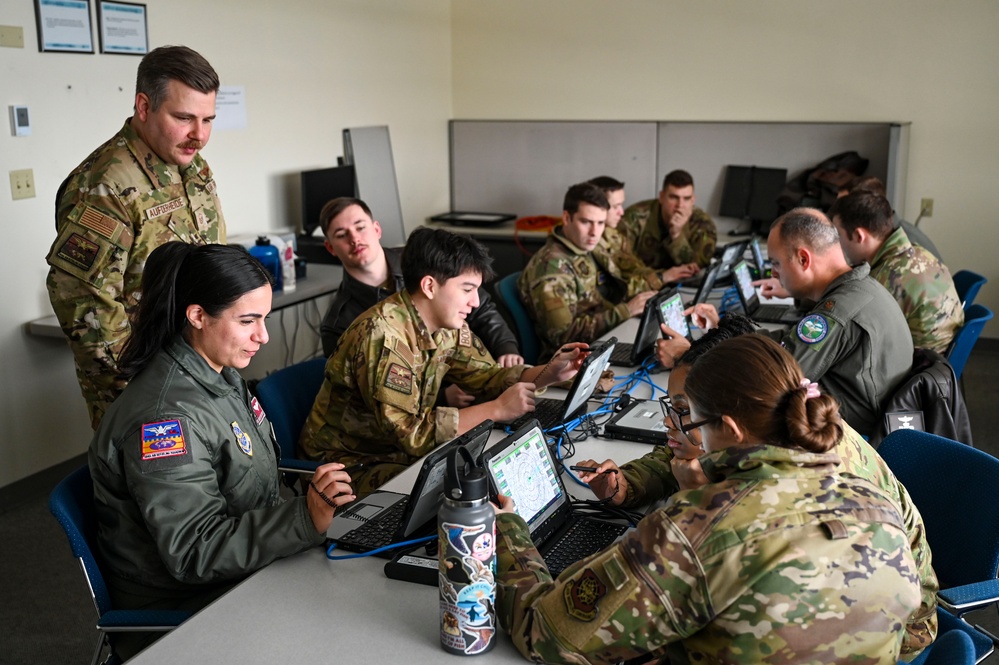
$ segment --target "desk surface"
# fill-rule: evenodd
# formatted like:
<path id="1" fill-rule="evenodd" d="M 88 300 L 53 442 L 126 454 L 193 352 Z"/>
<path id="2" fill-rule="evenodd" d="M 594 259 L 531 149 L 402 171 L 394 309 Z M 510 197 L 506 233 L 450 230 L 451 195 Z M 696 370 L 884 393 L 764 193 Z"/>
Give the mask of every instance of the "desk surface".
<path id="1" fill-rule="evenodd" d="M 366 662 L 392 662 L 402 657 L 410 664 L 437 663 L 450 657 L 439 646 L 438 590 L 433 587 L 389 579 L 383 575 L 384 559 L 371 558 L 337 561 L 326 560 L 323 549 L 316 548 L 274 563 L 262 569 L 130 661 L 139 665 L 173 665 L 178 662 L 327 662 L 351 658 Z M 576 443 L 574 460 L 612 458 L 622 463 L 652 450 L 648 444 L 592 438 Z M 501 631 L 492 652 L 475 657 L 476 662 L 525 663 L 506 634 Z M 385 489 L 408 492 L 414 482 L 418 465 L 414 465 L 388 483 Z M 611 332 L 622 340 L 633 339 L 638 320 L 631 320 Z M 565 478 L 567 490 L 574 495 L 593 498 L 589 491 Z M 504 436 L 498 429 L 491 434 L 490 445 Z M 649 389 L 643 386 L 634 391 L 636 396 L 647 396 Z M 656 383 L 665 387 L 665 374 L 656 375 Z"/>
<path id="2" fill-rule="evenodd" d="M 291 291 L 281 291 L 274 294 L 272 305 L 272 311 L 276 311 L 302 302 L 329 294 L 336 290 L 342 280 L 343 268 L 339 265 L 316 263 L 308 263 L 307 277 L 297 281 L 296 288 Z M 26 324 L 27 330 L 31 335 L 64 339 L 62 330 L 54 314 L 31 321 Z"/>

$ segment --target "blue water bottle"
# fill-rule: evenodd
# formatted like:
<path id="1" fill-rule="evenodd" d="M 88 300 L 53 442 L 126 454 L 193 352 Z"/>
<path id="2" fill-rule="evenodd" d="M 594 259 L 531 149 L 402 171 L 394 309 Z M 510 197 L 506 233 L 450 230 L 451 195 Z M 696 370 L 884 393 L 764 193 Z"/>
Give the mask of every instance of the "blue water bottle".
<path id="1" fill-rule="evenodd" d="M 486 473 L 475 465 L 468 450 L 460 445 L 449 453 L 446 466 L 444 499 L 438 514 L 439 545 L 440 637 L 443 650 L 458 655 L 475 655 L 489 650 L 495 645 L 496 625 L 495 598 L 495 513 L 489 500 Z"/>
<path id="2" fill-rule="evenodd" d="M 265 236 L 258 236 L 255 246 L 250 248 L 249 253 L 260 261 L 263 266 L 271 275 L 273 279 L 273 290 L 278 291 L 282 289 L 282 273 L 281 260 L 277 248 L 271 245 L 269 238 Z"/>

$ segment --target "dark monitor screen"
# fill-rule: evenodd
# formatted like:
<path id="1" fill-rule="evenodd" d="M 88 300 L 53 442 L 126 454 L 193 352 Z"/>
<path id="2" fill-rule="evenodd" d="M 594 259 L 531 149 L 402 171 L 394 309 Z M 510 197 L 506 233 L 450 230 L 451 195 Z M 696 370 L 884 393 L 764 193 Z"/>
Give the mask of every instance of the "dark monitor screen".
<path id="1" fill-rule="evenodd" d="M 726 172 L 719 215 L 767 223 L 772 222 L 778 215 L 778 198 L 787 181 L 787 169 L 728 165 Z"/>
<path id="2" fill-rule="evenodd" d="M 335 198 L 345 196 L 352 197 L 356 196 L 356 188 L 354 167 L 350 165 L 301 172 L 302 212 L 302 226 L 304 235 L 311 235 L 319 225 L 319 215 L 324 205 L 329 201 Z"/>

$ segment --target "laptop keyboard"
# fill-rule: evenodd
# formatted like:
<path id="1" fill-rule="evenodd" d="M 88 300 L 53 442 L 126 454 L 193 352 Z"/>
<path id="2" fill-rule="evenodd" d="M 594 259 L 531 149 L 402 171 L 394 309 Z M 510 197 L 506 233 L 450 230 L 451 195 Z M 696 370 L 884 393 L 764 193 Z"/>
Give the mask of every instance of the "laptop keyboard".
<path id="1" fill-rule="evenodd" d="M 572 525 L 549 550 L 544 557 L 551 574 L 556 576 L 569 566 L 578 561 L 601 550 L 612 543 L 628 529 L 627 525 L 582 518 L 576 520 Z"/>
<path id="2" fill-rule="evenodd" d="M 398 533 L 409 497 L 408 496 L 401 499 L 374 518 L 367 521 L 357 528 L 346 533 L 339 541 L 342 546 L 359 548 L 365 551 L 391 544 Z"/>
<path id="3" fill-rule="evenodd" d="M 516 430 L 523 426 L 532 419 L 537 419 L 543 431 L 561 424 L 561 420 L 565 404 L 562 400 L 542 398 L 535 401 L 535 410 L 527 413 L 521 416 L 516 420 L 509 424 L 509 428 Z"/>
<path id="4" fill-rule="evenodd" d="M 610 364 L 617 366 L 632 366 L 632 358 L 633 344 L 629 343 L 619 343 L 616 344 L 610 358 Z"/>
<path id="5" fill-rule="evenodd" d="M 789 322 L 796 321 L 798 317 L 794 310 L 786 306 L 770 304 L 765 306 L 761 304 L 754 313 L 752 318 L 759 321 L 770 322 Z"/>

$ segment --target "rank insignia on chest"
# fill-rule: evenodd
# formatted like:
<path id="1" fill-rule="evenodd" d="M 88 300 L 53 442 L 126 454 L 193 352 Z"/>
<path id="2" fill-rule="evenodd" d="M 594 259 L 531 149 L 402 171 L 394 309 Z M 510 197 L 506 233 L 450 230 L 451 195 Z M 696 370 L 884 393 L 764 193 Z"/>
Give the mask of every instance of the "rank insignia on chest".
<path id="1" fill-rule="evenodd" d="M 564 588 L 563 594 L 568 614 L 581 621 L 590 621 L 598 615 L 598 603 L 607 594 L 607 587 L 591 569 L 587 568 L 578 579 L 571 580 Z"/>
<path id="2" fill-rule="evenodd" d="M 242 431 L 238 423 L 234 421 L 231 425 L 232 430 L 236 438 L 237 444 L 240 450 L 247 455 L 252 457 L 252 443 L 249 435 Z"/>
<path id="3" fill-rule="evenodd" d="M 252 397 L 250 405 L 255 419 L 255 424 L 259 426 L 262 422 L 266 415 L 264 410 L 260 404 L 256 397 Z"/>
<path id="4" fill-rule="evenodd" d="M 187 454 L 187 450 L 185 440 L 179 420 L 169 420 L 142 424 L 141 456 L 142 461 Z"/>
<path id="5" fill-rule="evenodd" d="M 389 367 L 385 380 L 385 386 L 389 388 L 408 395 L 412 393 L 412 382 L 413 378 L 412 371 L 396 363 L 392 363 Z"/>
<path id="6" fill-rule="evenodd" d="M 796 332 L 800 340 L 807 344 L 815 344 L 820 342 L 825 339 L 829 331 L 829 324 L 826 318 L 819 314 L 812 314 L 807 316 L 798 323 Z"/>

